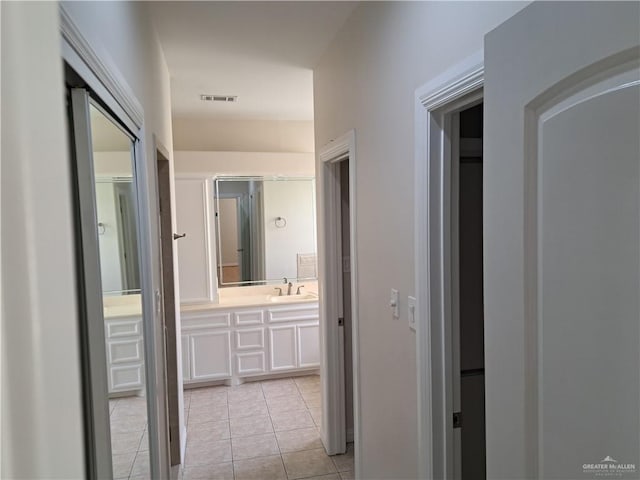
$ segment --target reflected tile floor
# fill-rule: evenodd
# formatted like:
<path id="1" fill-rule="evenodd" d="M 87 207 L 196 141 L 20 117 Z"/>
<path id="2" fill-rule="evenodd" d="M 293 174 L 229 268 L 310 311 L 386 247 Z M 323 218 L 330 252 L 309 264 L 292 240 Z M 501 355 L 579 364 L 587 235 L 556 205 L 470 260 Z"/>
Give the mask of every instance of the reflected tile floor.
<path id="1" fill-rule="evenodd" d="M 109 399 L 110 411 L 111 437 L 114 479 L 143 480 L 149 479 L 150 475 L 147 427 L 147 405 L 146 398 L 134 396 Z"/>
<path id="2" fill-rule="evenodd" d="M 318 375 L 306 376 L 246 383 L 238 386 L 217 386 L 185 390 L 184 398 L 187 427 L 186 458 L 181 470 L 182 480 L 200 479 L 219 480 L 292 480 L 297 479 L 320 480 L 344 480 L 353 478 L 353 445 L 349 444 L 347 454 L 328 457 L 320 440 L 319 432 L 321 420 L 320 393 L 320 379 Z"/>

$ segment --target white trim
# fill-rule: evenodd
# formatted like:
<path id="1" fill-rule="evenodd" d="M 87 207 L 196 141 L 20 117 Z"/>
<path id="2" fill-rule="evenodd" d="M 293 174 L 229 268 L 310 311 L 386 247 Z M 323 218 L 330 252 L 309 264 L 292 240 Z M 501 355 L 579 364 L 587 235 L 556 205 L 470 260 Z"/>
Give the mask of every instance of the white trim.
<path id="1" fill-rule="evenodd" d="M 127 83 L 116 67 L 107 63 L 108 55 L 99 55 L 85 38 L 66 9 L 65 3 L 60 2 L 60 29 L 62 36 L 79 56 L 85 64 L 104 86 L 109 93 L 129 116 L 138 127 L 142 127 L 144 116 L 143 109 Z"/>
<path id="2" fill-rule="evenodd" d="M 450 270 L 447 264 L 447 253 L 449 240 L 447 228 L 449 211 L 447 178 L 451 155 L 448 138 L 445 134 L 447 115 L 480 98 L 484 80 L 484 57 L 482 49 L 415 91 L 415 203 L 414 208 L 415 240 L 416 332 L 418 403 L 418 478 L 451 478 L 453 438 L 448 433 L 451 421 L 447 406 L 449 396 L 447 384 L 449 360 L 444 357 L 447 349 L 446 319 L 450 312 L 448 303 Z"/>
<path id="3" fill-rule="evenodd" d="M 319 212 L 318 219 L 323 221 L 319 243 L 319 253 L 323 270 L 320 277 L 321 355 L 323 408 L 322 439 L 328 454 L 334 454 L 346 444 L 347 437 L 345 416 L 343 351 L 340 346 L 342 333 L 336 321 L 339 315 L 339 300 L 341 293 L 335 288 L 342 276 L 342 270 L 337 267 L 342 264 L 339 240 L 337 235 L 336 200 L 337 185 L 336 180 L 331 174 L 340 160 L 349 159 L 350 242 L 350 257 L 352 304 L 353 394 L 355 475 L 357 479 L 361 468 L 361 447 L 362 431 L 360 413 L 359 331 L 358 310 L 357 235 L 356 154 L 355 131 L 351 130 L 318 150 L 318 171 L 320 184 L 318 190 L 324 198 L 318 203 Z"/>

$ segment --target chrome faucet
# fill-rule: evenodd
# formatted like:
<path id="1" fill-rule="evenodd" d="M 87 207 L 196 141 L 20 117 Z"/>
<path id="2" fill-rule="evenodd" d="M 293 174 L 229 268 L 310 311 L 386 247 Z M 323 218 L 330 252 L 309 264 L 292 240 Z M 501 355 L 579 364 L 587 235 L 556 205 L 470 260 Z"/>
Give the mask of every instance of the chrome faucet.
<path id="1" fill-rule="evenodd" d="M 288 288 L 287 293 L 288 296 L 291 295 L 291 290 L 293 285 L 290 281 L 288 284 Z"/>
<path id="2" fill-rule="evenodd" d="M 273 288 L 278 291 L 278 296 L 282 296 L 282 288 L 278 287 Z"/>
<path id="3" fill-rule="evenodd" d="M 300 295 L 301 293 L 300 289 L 304 287 L 304 285 L 299 285 L 297 289 L 296 295 Z"/>

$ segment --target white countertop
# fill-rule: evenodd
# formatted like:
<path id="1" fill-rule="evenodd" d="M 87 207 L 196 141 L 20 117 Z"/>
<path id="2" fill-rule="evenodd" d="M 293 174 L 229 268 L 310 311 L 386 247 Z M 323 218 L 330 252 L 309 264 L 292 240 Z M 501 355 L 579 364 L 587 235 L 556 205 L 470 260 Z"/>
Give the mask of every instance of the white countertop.
<path id="1" fill-rule="evenodd" d="M 301 295 L 276 295 L 273 286 L 241 287 L 224 288 L 219 290 L 219 303 L 210 303 L 187 305 L 181 305 L 180 312 L 197 312 L 222 309 L 233 307 L 243 307 L 274 306 L 318 302 L 317 283 L 313 284 L 306 288 Z M 142 316 L 141 294 L 112 296 L 103 296 L 104 315 L 105 319 L 136 316 Z"/>
<path id="2" fill-rule="evenodd" d="M 231 296 L 226 297 L 221 295 L 219 299 L 219 303 L 213 303 L 188 305 L 181 305 L 181 312 L 192 312 L 221 309 L 232 307 L 272 306 L 317 302 L 319 297 L 312 293 L 307 293 L 302 295 L 280 296 L 275 296 L 270 294 L 266 295 L 253 295 Z"/>

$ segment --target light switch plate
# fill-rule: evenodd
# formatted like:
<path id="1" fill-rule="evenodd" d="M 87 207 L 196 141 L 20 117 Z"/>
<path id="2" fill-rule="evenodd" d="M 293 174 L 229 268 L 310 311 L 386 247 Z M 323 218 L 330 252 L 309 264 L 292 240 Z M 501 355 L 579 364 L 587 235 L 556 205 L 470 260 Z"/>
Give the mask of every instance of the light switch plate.
<path id="1" fill-rule="evenodd" d="M 390 306 L 392 308 L 393 318 L 398 319 L 399 317 L 399 294 L 398 290 L 394 289 L 391 289 Z"/>
<path id="2" fill-rule="evenodd" d="M 409 327 L 411 330 L 416 331 L 416 320 L 415 316 L 416 304 L 416 298 L 411 296 L 408 297 L 407 311 Z"/>

